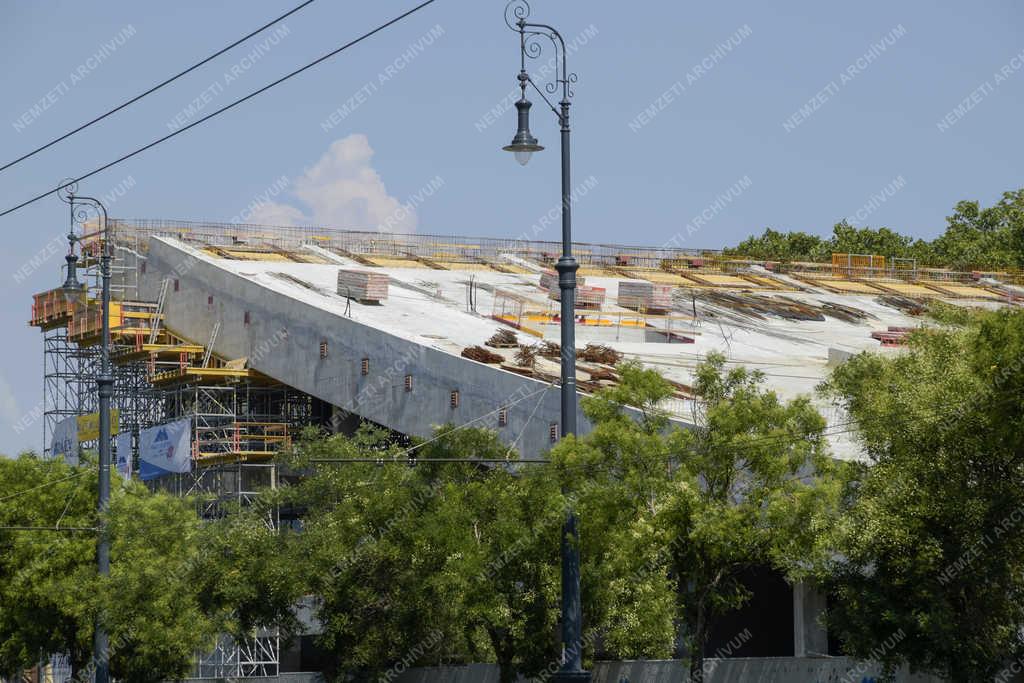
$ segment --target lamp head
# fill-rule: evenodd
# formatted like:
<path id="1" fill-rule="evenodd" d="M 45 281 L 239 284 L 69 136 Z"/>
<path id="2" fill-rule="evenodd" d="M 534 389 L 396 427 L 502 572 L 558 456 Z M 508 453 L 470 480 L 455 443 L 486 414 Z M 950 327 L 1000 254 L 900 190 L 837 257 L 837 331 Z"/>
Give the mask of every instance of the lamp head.
<path id="1" fill-rule="evenodd" d="M 524 93 L 520 100 L 515 103 L 518 113 L 518 126 L 517 131 L 511 143 L 502 149 L 513 153 L 517 162 L 524 166 L 526 165 L 534 152 L 542 151 L 544 147 L 539 145 L 537 140 L 531 133 L 529 129 L 529 113 L 532 103 L 526 99 Z"/>
<path id="2" fill-rule="evenodd" d="M 74 303 L 80 300 L 85 293 L 86 289 L 84 284 L 79 281 L 77 277 L 77 264 L 78 258 L 73 253 L 69 253 L 65 258 L 67 265 L 67 275 L 65 281 L 60 288 L 67 302 Z"/>

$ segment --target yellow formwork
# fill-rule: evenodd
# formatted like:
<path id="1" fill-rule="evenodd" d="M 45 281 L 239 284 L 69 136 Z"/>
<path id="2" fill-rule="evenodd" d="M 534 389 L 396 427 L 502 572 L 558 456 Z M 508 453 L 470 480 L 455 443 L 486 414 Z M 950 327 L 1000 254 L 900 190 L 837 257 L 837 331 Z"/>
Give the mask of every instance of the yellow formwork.
<path id="1" fill-rule="evenodd" d="M 710 273 L 687 273 L 684 277 L 690 279 L 699 284 L 710 285 L 718 287 L 747 288 L 755 288 L 761 286 L 757 284 L 736 276 Z"/>
<path id="2" fill-rule="evenodd" d="M 900 295 L 914 297 L 932 297 L 939 296 L 937 292 L 925 286 L 918 284 L 903 282 L 885 282 L 871 281 L 871 285 Z"/>
<path id="3" fill-rule="evenodd" d="M 363 257 L 375 265 L 380 267 L 403 268 L 413 268 L 426 269 L 427 267 L 421 262 L 411 259 L 395 257 L 383 257 L 370 255 Z"/>
<path id="4" fill-rule="evenodd" d="M 753 275 L 743 274 L 743 278 L 763 287 L 779 290 L 789 290 L 796 289 L 781 282 L 769 278 Z"/>
<path id="5" fill-rule="evenodd" d="M 630 278 L 646 280 L 662 284 L 668 284 L 678 286 L 694 286 L 694 280 L 690 280 L 679 275 L 658 271 L 651 271 L 629 270 Z"/>
<path id="6" fill-rule="evenodd" d="M 827 279 L 819 278 L 813 279 L 807 278 L 806 281 L 812 284 L 816 285 L 833 292 L 847 294 L 866 294 L 875 295 L 885 293 L 885 291 L 879 288 L 864 282 L 833 278 Z"/>
<path id="7" fill-rule="evenodd" d="M 452 261 L 437 261 L 438 264 L 449 270 L 459 271 L 476 272 L 484 271 L 488 272 L 492 272 L 495 270 L 485 263 L 472 263 Z"/>
<path id="8" fill-rule="evenodd" d="M 951 283 L 926 283 L 926 286 L 941 294 L 958 298 L 993 300 L 1004 300 L 1003 296 L 999 294 L 983 288 L 974 286 Z"/>

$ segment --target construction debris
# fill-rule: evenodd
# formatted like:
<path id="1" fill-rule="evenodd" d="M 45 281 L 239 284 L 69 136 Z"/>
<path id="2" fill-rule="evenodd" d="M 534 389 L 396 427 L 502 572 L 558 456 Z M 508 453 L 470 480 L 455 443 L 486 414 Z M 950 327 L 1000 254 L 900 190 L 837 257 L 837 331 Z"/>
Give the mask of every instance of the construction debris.
<path id="1" fill-rule="evenodd" d="M 536 345 L 522 345 L 516 353 L 515 358 L 516 363 L 520 366 L 529 368 L 533 368 L 536 363 L 536 358 L 538 350 Z"/>
<path id="2" fill-rule="evenodd" d="M 494 348 L 514 348 L 518 346 L 518 340 L 516 334 L 510 330 L 504 329 L 498 329 L 485 343 L 485 345 Z"/>
<path id="3" fill-rule="evenodd" d="M 854 323 L 866 319 L 875 317 L 860 309 L 853 307 L 833 302 L 822 302 L 821 309 L 826 315 L 848 322 Z"/>
<path id="4" fill-rule="evenodd" d="M 561 348 L 559 343 L 548 341 L 542 341 L 537 350 L 537 354 L 546 358 L 557 358 L 561 356 Z"/>
<path id="5" fill-rule="evenodd" d="M 619 381 L 619 375 L 612 370 L 604 367 L 578 364 L 578 368 L 588 373 L 591 381 L 604 381 L 615 382 Z"/>
<path id="6" fill-rule="evenodd" d="M 849 322 L 854 322 L 871 317 L 868 313 L 855 307 L 824 301 L 820 306 L 810 303 L 800 301 L 784 296 L 768 296 L 753 294 L 740 294 L 717 291 L 694 291 L 692 295 L 703 302 L 734 311 L 758 320 L 766 320 L 768 315 L 795 321 L 824 321 L 827 316 Z"/>
<path id="7" fill-rule="evenodd" d="M 581 350 L 577 349 L 577 357 L 584 361 L 598 363 L 613 366 L 620 362 L 623 358 L 623 354 L 605 345 L 593 344 L 587 344 L 585 348 Z"/>
<path id="8" fill-rule="evenodd" d="M 378 303 L 388 298 L 388 291 L 389 277 L 386 273 L 351 269 L 338 269 L 337 293 L 341 296 L 357 300 L 363 303 Z"/>
<path id="9" fill-rule="evenodd" d="M 462 357 L 488 364 L 504 363 L 506 359 L 501 355 L 493 352 L 481 346 L 472 346 L 464 349 L 461 353 Z"/>
<path id="10" fill-rule="evenodd" d="M 876 300 L 880 304 L 894 308 L 912 316 L 917 316 L 922 314 L 926 311 L 926 306 L 924 302 L 919 300 L 892 295 L 878 297 Z"/>

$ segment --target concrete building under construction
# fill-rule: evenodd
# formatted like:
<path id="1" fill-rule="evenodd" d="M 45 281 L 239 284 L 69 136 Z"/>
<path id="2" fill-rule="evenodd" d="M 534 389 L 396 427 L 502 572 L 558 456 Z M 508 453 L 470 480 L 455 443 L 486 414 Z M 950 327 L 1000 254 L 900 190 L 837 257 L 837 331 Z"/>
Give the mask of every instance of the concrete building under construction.
<path id="1" fill-rule="evenodd" d="M 366 420 L 408 437 L 428 437 L 442 423 L 491 428 L 524 458 L 539 458 L 559 437 L 559 294 L 551 270 L 561 244 L 550 242 L 173 221 L 114 220 L 114 297 L 110 317 L 119 431 L 134 434 L 155 425 L 188 418 L 191 425 L 191 470 L 158 483 L 178 491 L 214 494 L 210 507 L 229 497 L 244 500 L 277 481 L 272 457 L 306 424 L 344 433 Z M 616 383 L 615 361 L 632 358 L 663 373 L 677 389 L 663 407 L 682 426 L 694 416 L 693 373 L 709 351 L 722 351 L 731 362 L 760 370 L 781 398 L 809 395 L 834 364 L 862 350 L 897 350 L 929 298 L 986 307 L 1013 305 L 1024 291 L 1015 273 L 955 273 L 881 255 L 835 254 L 831 263 L 784 263 L 730 259 L 715 251 L 577 243 L 573 249 L 581 265 L 575 324 L 580 347 L 576 382 L 584 394 Z M 79 242 L 89 292 L 73 302 L 56 289 L 35 295 L 30 322 L 44 334 L 44 450 L 62 419 L 93 412 L 101 325 L 97 260 L 101 247 L 98 235 Z M 275 635 L 258 633 L 250 643 L 229 643 L 196 666 L 199 677 L 277 675 L 282 661 Z M 798 656 L 829 651 L 828 636 L 813 618 L 825 599 L 797 586 L 791 593 L 790 632 L 751 641 L 754 655 L 769 647 Z M 827 431 L 836 458 L 858 458 L 861 453 L 840 410 L 815 399 L 830 425 Z M 591 427 L 580 413 L 580 432 Z"/>

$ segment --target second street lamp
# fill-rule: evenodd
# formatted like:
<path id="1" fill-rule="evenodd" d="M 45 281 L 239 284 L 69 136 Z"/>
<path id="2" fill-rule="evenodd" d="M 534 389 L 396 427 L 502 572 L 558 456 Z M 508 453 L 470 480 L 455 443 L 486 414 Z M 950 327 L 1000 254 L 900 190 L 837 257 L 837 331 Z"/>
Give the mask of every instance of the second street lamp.
<path id="1" fill-rule="evenodd" d="M 101 285 L 101 363 L 97 383 L 99 418 L 99 436 L 98 441 L 99 463 L 98 505 L 99 519 L 99 536 L 97 544 L 97 566 L 100 577 L 110 576 L 110 542 L 105 519 L 110 496 L 111 432 L 111 402 L 114 390 L 114 379 L 110 362 L 111 348 L 110 322 L 112 235 L 105 206 L 97 199 L 75 194 L 78 186 L 72 181 L 59 185 L 58 194 L 70 207 L 72 253 L 67 257 L 68 273 L 63 289 L 66 298 L 85 297 L 85 286 L 78 283 L 75 274 L 77 262 L 73 252 L 75 221 L 84 222 L 90 211 L 95 212 L 100 221 L 98 233 L 101 247 L 100 263 Z M 96 619 L 93 644 L 94 683 L 109 683 L 109 640 L 102 613 Z"/>
<path id="2" fill-rule="evenodd" d="M 518 78 L 522 96 L 516 103 L 518 118 L 517 132 L 511 143 L 502 149 L 514 153 L 516 160 L 524 167 L 534 152 L 543 150 L 529 128 L 530 101 L 526 97 L 526 86 L 531 85 L 558 118 L 561 136 L 562 253 L 555 266 L 559 276 L 561 312 L 561 418 L 562 436 L 576 433 L 577 427 L 574 311 L 577 263 L 572 254 L 570 168 L 570 141 L 569 108 L 572 95 L 571 85 L 577 77 L 566 70 L 566 47 L 561 35 L 550 25 L 527 22 L 531 8 L 525 0 L 513 0 L 506 6 L 505 20 L 510 29 L 517 32 L 520 38 L 521 69 Z M 550 679 L 556 682 L 590 681 L 590 673 L 582 669 L 582 618 L 577 520 L 574 512 L 570 509 L 564 522 L 561 541 L 562 571 L 562 609 L 561 613 L 563 652 L 560 670 Z M 525 70 L 526 57 L 535 58 L 542 53 L 541 38 L 549 39 L 556 53 L 556 73 L 554 82 L 546 83 L 544 88 L 550 95 L 562 90 L 557 110 Z"/>

